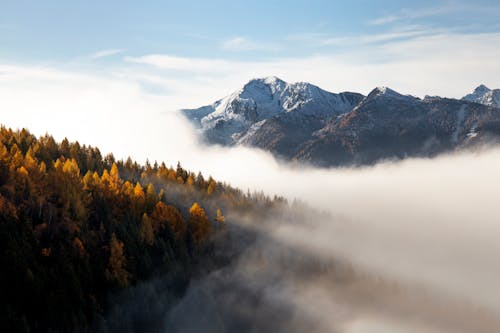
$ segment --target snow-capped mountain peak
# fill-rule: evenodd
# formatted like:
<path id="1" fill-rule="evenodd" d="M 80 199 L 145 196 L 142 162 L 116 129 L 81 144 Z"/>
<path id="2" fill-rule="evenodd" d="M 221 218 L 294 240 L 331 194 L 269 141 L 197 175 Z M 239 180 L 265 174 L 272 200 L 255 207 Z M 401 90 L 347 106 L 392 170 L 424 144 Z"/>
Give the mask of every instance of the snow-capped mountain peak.
<path id="1" fill-rule="evenodd" d="M 475 88 L 474 93 L 479 94 L 483 94 L 488 92 L 492 90 L 490 89 L 483 84 L 479 85 L 479 86 Z"/>
<path id="2" fill-rule="evenodd" d="M 482 84 L 475 88 L 473 92 L 463 97 L 462 99 L 467 101 L 474 102 L 490 106 L 500 107 L 500 89 L 496 89 L 492 90 L 487 87 L 483 84 Z"/>
<path id="3" fill-rule="evenodd" d="M 249 98 L 257 97 L 256 95 L 270 91 L 273 95 L 282 91 L 286 86 L 286 82 L 274 76 L 269 76 L 269 77 L 253 79 L 246 83 L 240 91 L 241 97 L 251 97 Z"/>
<path id="4" fill-rule="evenodd" d="M 240 89 L 216 102 L 211 105 L 192 110 L 183 110 L 184 114 L 199 126 L 204 132 L 209 134 L 211 140 L 219 143 L 230 144 L 247 131 L 254 124 L 278 115 L 292 112 L 305 116 L 313 116 L 321 118 L 329 117 L 348 112 L 361 100 L 362 95 L 351 93 L 334 94 L 326 91 L 314 85 L 304 82 L 288 83 L 274 76 L 252 79 Z"/>
<path id="5" fill-rule="evenodd" d="M 383 86 L 379 86 L 372 90 L 368 95 L 365 100 L 369 101 L 377 99 L 384 99 L 384 100 L 388 98 L 392 99 L 407 100 L 417 100 L 419 99 L 415 97 L 410 95 L 403 95 L 388 87 Z"/>
<path id="6" fill-rule="evenodd" d="M 228 145 L 243 145 L 260 148 L 271 152 L 277 156 L 296 161 L 304 160 L 326 166 L 360 164 L 370 164 L 382 159 L 403 158 L 410 156 L 434 156 L 439 153 L 500 138 L 500 110 L 489 106 L 500 101 L 500 90 L 492 90 L 483 85 L 476 88 L 473 93 L 460 100 L 427 95 L 423 100 L 410 95 L 404 95 L 388 87 L 376 87 L 365 97 L 360 94 L 348 92 L 333 94 L 307 82 L 288 83 L 276 77 L 253 79 L 231 94 L 210 105 L 191 110 L 183 110 L 184 114 L 196 124 L 207 142 Z M 475 103 L 467 102 L 469 98 Z"/>

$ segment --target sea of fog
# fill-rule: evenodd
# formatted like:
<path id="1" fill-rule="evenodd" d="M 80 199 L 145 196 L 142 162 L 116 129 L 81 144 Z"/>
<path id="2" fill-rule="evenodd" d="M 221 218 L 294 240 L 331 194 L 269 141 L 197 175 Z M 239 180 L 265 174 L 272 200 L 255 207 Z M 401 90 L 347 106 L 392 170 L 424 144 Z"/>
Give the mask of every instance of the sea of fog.
<path id="1" fill-rule="evenodd" d="M 124 80 L 108 79 L 43 69 L 5 69 L 0 77 L 0 122 L 9 127 L 26 127 L 39 136 L 48 131 L 59 140 L 64 137 L 100 147 L 103 153 L 113 152 L 117 158 L 132 157 L 142 162 L 158 160 L 174 166 L 179 160 L 188 170 L 199 171 L 243 189 L 259 190 L 301 200 L 330 214 L 319 218 L 315 216 L 293 224 L 284 223 L 258 232 L 264 235 L 239 261 L 224 271 L 216 272 L 193 284 L 182 301 L 164 313 L 165 327 L 175 331 L 226 331 L 228 325 L 241 325 L 241 331 L 336 332 L 500 332 L 500 205 L 500 149 L 495 146 L 478 151 L 450 154 L 431 159 L 409 159 L 398 162 L 387 162 L 364 168 L 325 169 L 287 164 L 276 160 L 270 154 L 250 148 L 207 147 L 199 142 L 196 130 L 171 107 L 168 98 L 146 94 L 138 85 Z M 200 314 L 200 321 L 183 320 L 189 312 Z"/>

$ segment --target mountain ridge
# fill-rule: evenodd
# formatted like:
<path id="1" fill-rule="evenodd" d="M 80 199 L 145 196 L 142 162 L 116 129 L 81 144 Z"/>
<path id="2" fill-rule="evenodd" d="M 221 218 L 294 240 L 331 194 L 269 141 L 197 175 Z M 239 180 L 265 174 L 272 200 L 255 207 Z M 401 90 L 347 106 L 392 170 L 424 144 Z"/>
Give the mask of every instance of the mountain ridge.
<path id="1" fill-rule="evenodd" d="M 331 93 L 306 82 L 288 83 L 276 77 L 268 77 L 249 81 L 239 90 L 208 106 L 182 111 L 196 126 L 208 142 L 230 146 L 243 145 L 264 149 L 281 158 L 324 166 L 361 165 L 372 164 L 380 160 L 390 158 L 401 159 L 410 156 L 433 156 L 440 153 L 494 140 L 500 137 L 500 109 L 496 105 L 496 90 L 492 90 L 483 85 L 476 88 L 473 93 L 458 99 L 425 96 L 424 100 L 414 96 L 402 94 L 388 87 L 376 87 L 366 96 L 353 92 Z"/>
<path id="2" fill-rule="evenodd" d="M 500 107 L 500 89 L 491 89 L 487 87 L 483 84 L 481 84 L 471 93 L 463 97 L 462 100 L 465 100 L 482 104 L 496 107 Z"/>
<path id="3" fill-rule="evenodd" d="M 253 79 L 245 84 L 242 88 L 210 105 L 195 109 L 187 109 L 181 110 L 196 126 L 202 130 L 209 142 L 229 145 L 238 143 L 238 139 L 244 135 L 254 124 L 285 113 L 298 112 L 302 115 L 312 116 L 322 118 L 327 118 L 347 112 L 363 98 L 362 94 L 346 92 L 337 94 L 329 92 L 309 83 L 304 82 L 288 83 L 276 77 L 272 76 L 267 78 Z"/>

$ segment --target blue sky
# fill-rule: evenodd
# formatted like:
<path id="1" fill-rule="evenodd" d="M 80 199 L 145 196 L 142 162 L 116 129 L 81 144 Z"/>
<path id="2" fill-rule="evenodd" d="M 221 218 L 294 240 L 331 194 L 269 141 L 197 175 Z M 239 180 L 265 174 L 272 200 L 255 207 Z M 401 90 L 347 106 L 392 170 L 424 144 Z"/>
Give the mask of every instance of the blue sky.
<path id="1" fill-rule="evenodd" d="M 239 173 L 239 168 L 225 169 L 226 156 L 207 158 L 199 148 L 189 125 L 176 118 L 177 110 L 207 105 L 237 90 L 252 78 L 274 75 L 289 82 L 306 81 L 333 92 L 354 91 L 367 94 L 377 86 L 387 86 L 402 93 L 422 97 L 426 94 L 460 98 L 481 84 L 500 89 L 500 3 L 496 1 L 284 1 L 134 1 L 0 0 L 0 122 L 8 127 L 29 129 L 38 136 L 48 131 L 58 139 L 65 137 L 101 147 L 104 152 L 111 152 L 120 157 L 173 161 L 182 160 L 188 168 Z M 234 159 L 246 160 L 237 154 Z M 198 152 L 188 156 L 185 152 Z"/>
<path id="2" fill-rule="evenodd" d="M 206 1 L 47 1 L 2 0 L 0 15 L 0 59 L 19 62 L 54 62 L 75 60 L 87 55 L 95 54 L 94 61 L 99 54 L 113 56 L 118 62 L 124 55 L 137 56 L 148 54 L 168 54 L 173 56 L 254 60 L 345 52 L 364 43 L 362 37 L 390 34 L 376 44 L 440 32 L 463 33 L 500 32 L 500 3 L 496 1 L 378 1 L 357 0 L 353 1 L 231 1 L 224 0 Z M 343 38 L 360 39 L 352 43 L 341 43 Z"/>
<path id="3" fill-rule="evenodd" d="M 500 2 L 487 0 L 471 1 L 456 0 L 438 1 L 257 1 L 134 1 L 0 0 L 0 110 L 4 125 L 15 127 L 27 127 L 39 134 L 49 131 L 57 136 L 73 135 L 77 139 L 106 147 L 115 152 L 135 150 L 142 155 L 144 143 L 134 149 L 135 140 L 124 145 L 128 137 L 119 137 L 125 127 L 130 132 L 138 132 L 135 126 L 144 126 L 149 134 L 148 126 L 158 123 L 155 114 L 206 105 L 235 91 L 252 78 L 274 75 L 289 82 L 306 81 L 333 92 L 354 91 L 367 94 L 377 86 L 387 86 L 397 91 L 422 97 L 426 94 L 460 98 L 480 84 L 485 84 L 491 88 L 500 88 Z M 110 136 L 110 120 L 115 124 L 116 135 Z M 118 138 L 115 143 L 105 146 L 109 138 Z M 95 118 L 109 120 L 95 124 Z"/>

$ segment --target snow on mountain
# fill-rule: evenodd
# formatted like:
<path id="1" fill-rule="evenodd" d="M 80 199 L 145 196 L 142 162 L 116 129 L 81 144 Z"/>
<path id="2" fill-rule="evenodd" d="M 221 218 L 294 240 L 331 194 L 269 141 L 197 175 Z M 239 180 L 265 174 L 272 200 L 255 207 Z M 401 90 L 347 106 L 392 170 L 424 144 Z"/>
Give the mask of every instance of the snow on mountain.
<path id="1" fill-rule="evenodd" d="M 411 96 L 405 96 L 387 89 L 378 88 L 373 91 L 349 113 L 342 117 L 333 118 L 309 140 L 305 142 L 297 149 L 299 151 L 290 159 L 310 162 L 323 166 L 360 165 L 371 164 L 384 159 L 403 159 L 410 156 L 430 157 L 445 152 L 486 143 L 497 143 L 500 139 L 500 109 L 478 103 L 472 103 L 467 101 L 435 97 L 422 100 Z"/>
<path id="2" fill-rule="evenodd" d="M 371 164 L 384 159 L 401 159 L 410 156 L 435 156 L 440 153 L 487 143 L 500 142 L 500 90 L 492 90 L 482 85 L 461 100 L 427 96 L 423 99 L 399 93 L 387 87 L 376 87 L 366 97 L 356 93 L 333 94 L 308 83 L 287 83 L 275 77 L 251 80 L 239 90 L 213 104 L 192 110 L 183 110 L 184 114 L 196 124 L 207 141 L 226 145 L 243 145 L 261 148 L 287 160 L 304 161 L 323 166 L 360 165 Z"/>
<path id="3" fill-rule="evenodd" d="M 254 132 L 264 121 L 280 114 L 296 112 L 304 115 L 325 118 L 348 112 L 360 101 L 363 95 L 351 93 L 333 94 L 311 84 L 303 82 L 293 83 L 288 83 L 276 77 L 272 76 L 267 78 L 254 79 L 245 84 L 243 88 L 221 99 L 210 105 L 196 109 L 182 110 L 186 116 L 199 126 L 209 141 L 225 144 L 233 144 L 251 128 Z"/>
<path id="4" fill-rule="evenodd" d="M 461 99 L 482 104 L 495 107 L 500 107 L 500 89 L 496 89 L 492 90 L 484 85 L 480 85 L 470 94 L 466 95 Z"/>
<path id="5" fill-rule="evenodd" d="M 380 98 L 385 99 L 401 100 L 408 101 L 416 101 L 420 100 L 416 97 L 409 95 L 404 95 L 397 92 L 387 87 L 381 86 L 382 87 L 377 87 L 370 92 L 365 100 L 380 99 Z"/>

